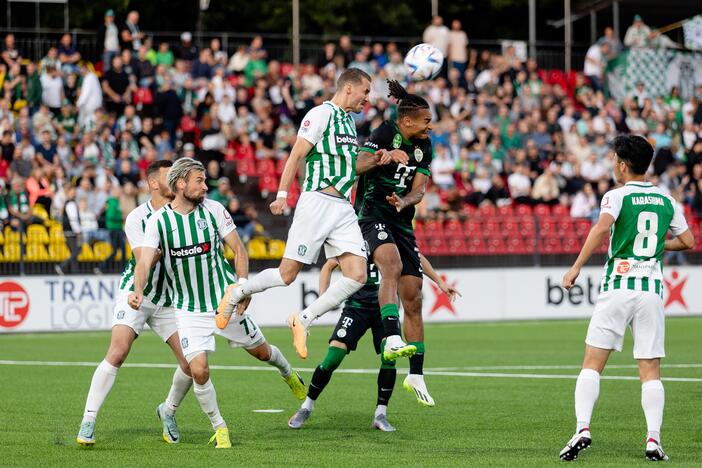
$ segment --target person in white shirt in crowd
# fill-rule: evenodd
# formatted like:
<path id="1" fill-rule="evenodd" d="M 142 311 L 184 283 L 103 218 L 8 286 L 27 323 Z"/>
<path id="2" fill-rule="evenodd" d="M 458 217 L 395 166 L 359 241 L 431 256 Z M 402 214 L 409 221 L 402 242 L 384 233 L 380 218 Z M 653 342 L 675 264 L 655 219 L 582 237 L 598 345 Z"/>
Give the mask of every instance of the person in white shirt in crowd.
<path id="1" fill-rule="evenodd" d="M 455 170 L 455 162 L 449 158 L 448 152 L 444 146 L 436 143 L 434 150 L 434 157 L 431 163 L 430 170 L 432 177 L 432 182 L 443 190 L 449 189 L 455 186 L 454 172 Z"/>
<path id="2" fill-rule="evenodd" d="M 47 105 L 53 114 L 57 116 L 59 115 L 61 104 L 64 98 L 63 81 L 58 70 L 53 67 L 48 67 L 40 79 L 42 87 L 42 102 Z"/>
<path id="3" fill-rule="evenodd" d="M 102 89 L 97 75 L 88 69 L 84 64 L 79 71 L 82 77 L 82 83 L 79 96 L 76 105 L 79 111 L 78 124 L 81 129 L 85 123 L 92 117 L 96 110 L 102 107 L 103 100 Z"/>
<path id="4" fill-rule="evenodd" d="M 450 31 L 444 24 L 442 17 L 437 15 L 433 17 L 430 25 L 423 31 L 423 42 L 430 44 L 437 48 L 446 57 L 448 52 L 448 48 L 450 39 Z"/>
<path id="5" fill-rule="evenodd" d="M 454 68 L 459 71 L 461 77 L 463 77 L 467 67 L 468 57 L 468 38 L 466 32 L 462 30 L 462 25 L 460 21 L 456 19 L 454 19 L 451 24 L 451 29 L 449 35 L 448 54 L 447 59 L 449 62 L 449 67 Z"/>
<path id="6" fill-rule="evenodd" d="M 595 92 L 603 90 L 604 80 L 604 74 L 608 57 L 610 52 L 610 46 L 608 42 L 598 42 L 590 46 L 586 54 L 583 71 L 584 75 L 589 79 L 592 87 Z"/>
<path id="7" fill-rule="evenodd" d="M 573 198 L 570 212 L 570 216 L 574 218 L 591 218 L 596 211 L 597 207 L 597 200 L 593 189 L 591 183 L 586 183 L 583 187 Z"/>
<path id="8" fill-rule="evenodd" d="M 514 167 L 514 171 L 508 178 L 508 185 L 511 197 L 516 203 L 531 203 L 531 199 L 530 197 L 532 184 L 528 175 L 529 169 L 526 164 L 520 164 Z"/>
<path id="9" fill-rule="evenodd" d="M 581 164 L 581 174 L 583 178 L 589 182 L 596 182 L 598 181 L 607 175 L 606 169 L 603 163 L 599 160 L 595 154 L 591 152 L 585 161 Z"/>
<path id="10" fill-rule="evenodd" d="M 633 24 L 627 29 L 624 40 L 624 45 L 631 48 L 644 48 L 650 46 L 651 34 L 651 30 L 643 21 L 640 15 L 636 14 L 634 17 Z"/>

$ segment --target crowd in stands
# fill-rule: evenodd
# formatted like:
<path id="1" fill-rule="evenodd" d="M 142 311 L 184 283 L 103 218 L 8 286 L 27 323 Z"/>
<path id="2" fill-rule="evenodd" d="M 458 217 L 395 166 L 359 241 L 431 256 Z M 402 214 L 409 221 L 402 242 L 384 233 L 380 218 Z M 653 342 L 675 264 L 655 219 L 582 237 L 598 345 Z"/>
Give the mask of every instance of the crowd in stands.
<path id="1" fill-rule="evenodd" d="M 83 240 L 105 240 L 121 246 L 120 227 L 129 212 L 148 197 L 144 171 L 153 160 L 197 157 L 206 165 L 210 195 L 228 207 L 246 240 L 261 230 L 254 206 L 237 199 L 240 184 L 256 183 L 263 198 L 273 194 L 303 115 L 333 94 L 335 79 L 345 67 L 361 68 L 374 76 L 369 104 L 355 118 L 361 140 L 386 119 L 395 118 L 395 106 L 388 99 L 387 78 L 400 81 L 429 100 L 434 114 L 432 180 L 417 215 L 421 219 L 460 219 L 472 212 L 471 207 L 544 204 L 558 207 L 576 218 L 591 219 L 597 216 L 600 197 L 614 185 L 609 141 L 619 132 L 645 134 L 657 151 L 650 178 L 696 215 L 702 217 L 702 82 L 691 100 L 683 100 L 675 88 L 664 96 L 651 96 L 642 84 L 621 104 L 610 98 L 597 73 L 567 73 L 540 69 L 535 59 L 521 59 L 510 46 L 502 54 L 471 48 L 459 21 L 453 21 L 449 30 L 437 16 L 425 32 L 424 40 L 438 46 L 447 58 L 443 74 L 432 82 L 408 83 L 402 53 L 394 43 L 353 44 L 349 35 L 324 45 L 316 60 L 297 68 L 269 59 L 261 36 L 237 48 L 230 57 L 216 38 L 198 48 L 189 32 L 182 33 L 179 44 L 158 41 L 140 30 L 138 12 L 131 12 L 120 26 L 109 9 L 96 39 L 103 56 L 94 64 L 84 59 L 68 33 L 38 61 L 27 60 L 10 33 L 4 39 L 0 62 L 0 186 L 0 222 L 16 231 L 29 224 L 45 222 L 44 214 L 63 223 L 64 230 L 81 235 Z M 600 43 L 605 55 L 621 45 L 609 29 Z M 290 190 L 292 207 L 300 190 L 298 185 Z"/>

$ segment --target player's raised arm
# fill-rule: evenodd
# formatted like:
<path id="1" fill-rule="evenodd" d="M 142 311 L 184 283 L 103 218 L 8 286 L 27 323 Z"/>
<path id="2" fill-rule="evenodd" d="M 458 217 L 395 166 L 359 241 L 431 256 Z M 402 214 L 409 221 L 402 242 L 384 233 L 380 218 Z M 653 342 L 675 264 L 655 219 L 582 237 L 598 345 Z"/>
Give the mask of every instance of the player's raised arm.
<path id="1" fill-rule="evenodd" d="M 423 274 L 433 281 L 449 298 L 453 302 L 458 297 L 463 297 L 459 290 L 447 284 L 435 270 L 429 260 L 420 253 L 420 261 L 423 272 Z"/>
<path id="2" fill-rule="evenodd" d="M 396 193 L 386 197 L 387 202 L 396 207 L 397 213 L 409 206 L 413 206 L 420 202 L 425 194 L 428 177 L 427 175 L 418 171 L 414 178 L 410 192 L 403 197 L 399 197 Z"/>
<path id="3" fill-rule="evenodd" d="M 331 276 L 333 272 L 339 265 L 338 261 L 334 258 L 330 258 L 324 264 L 320 271 L 319 282 L 319 294 L 322 295 L 328 288 L 331 280 Z"/>

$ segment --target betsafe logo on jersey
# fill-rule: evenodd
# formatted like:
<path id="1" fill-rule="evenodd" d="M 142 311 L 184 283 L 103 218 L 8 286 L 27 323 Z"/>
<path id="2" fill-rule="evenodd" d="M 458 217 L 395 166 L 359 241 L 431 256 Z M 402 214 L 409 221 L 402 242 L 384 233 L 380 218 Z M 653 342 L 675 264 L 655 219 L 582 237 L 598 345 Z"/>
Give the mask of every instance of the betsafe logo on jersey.
<path id="1" fill-rule="evenodd" d="M 336 134 L 335 136 L 335 140 L 337 145 L 343 145 L 356 146 L 357 144 L 357 138 L 353 136 L 349 135 L 341 134 Z"/>
<path id="2" fill-rule="evenodd" d="M 186 258 L 195 256 L 204 255 L 210 252 L 211 248 L 210 242 L 204 242 L 197 244 L 175 248 L 170 248 L 170 256 L 178 258 Z"/>
<path id="3" fill-rule="evenodd" d="M 0 283 L 0 327 L 11 328 L 15 327 L 21 324 L 28 314 L 30 301 L 29 296 L 23 287 L 17 283 L 10 281 Z"/>

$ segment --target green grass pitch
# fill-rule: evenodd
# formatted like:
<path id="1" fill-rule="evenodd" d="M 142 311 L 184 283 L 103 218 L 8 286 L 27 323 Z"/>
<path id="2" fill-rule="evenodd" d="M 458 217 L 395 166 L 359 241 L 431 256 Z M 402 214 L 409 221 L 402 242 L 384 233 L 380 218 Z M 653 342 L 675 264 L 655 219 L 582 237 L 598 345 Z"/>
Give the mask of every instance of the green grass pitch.
<path id="1" fill-rule="evenodd" d="M 211 432 L 209 422 L 190 393 L 177 414 L 183 442 L 173 447 L 161 441 L 161 427 L 155 415 L 155 406 L 165 398 L 173 372 L 171 351 L 150 331 L 138 339 L 98 418 L 94 448 L 78 448 L 75 439 L 94 365 L 104 357 L 110 333 L 0 335 L 0 466 L 385 466 L 562 466 L 557 455 L 574 430 L 573 393 L 587 321 L 433 324 L 426 329 L 428 386 L 438 405 L 433 408 L 421 408 L 400 385 L 408 363 L 402 361 L 388 417 L 398 432 L 386 434 L 369 429 L 375 404 L 377 359 L 367 336 L 341 366 L 341 370 L 361 369 L 367 372 L 337 372 L 317 403 L 315 412 L 302 431 L 289 430 L 286 421 L 299 405 L 275 371 L 225 368 L 231 366 L 264 366 L 239 349 L 229 349 L 221 339 L 210 363 L 226 367 L 211 370 L 221 410 L 232 431 L 233 450 L 216 450 L 206 444 Z M 662 440 L 674 466 L 702 466 L 702 356 L 701 352 L 702 318 L 668 319 L 663 377 L 681 379 L 665 381 L 666 403 Z M 606 371 L 592 424 L 593 444 L 575 463 L 588 466 L 644 466 L 645 423 L 640 404 L 640 383 L 635 379 L 606 379 L 610 377 L 636 377 L 629 336 L 623 353 L 614 354 Z M 309 340 L 310 356 L 305 362 L 295 357 L 287 328 L 264 329 L 270 342 L 277 344 L 307 381 L 325 353 L 330 327 L 315 327 Z M 165 364 L 169 367 L 129 367 L 139 363 Z M 262 409 L 282 409 L 282 413 L 254 413 Z M 48 365 L 52 362 L 87 363 L 63 366 Z M 36 361 L 19 365 L 8 361 Z"/>

